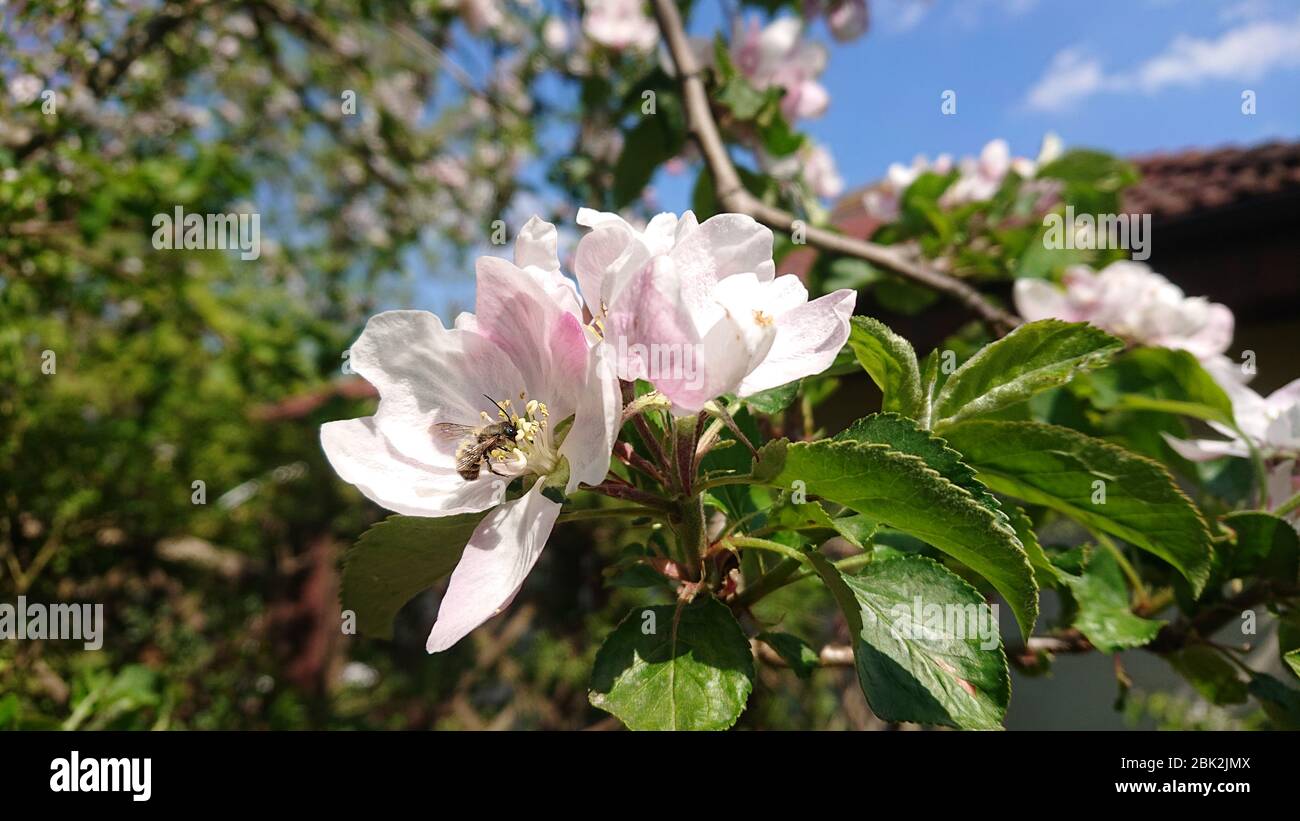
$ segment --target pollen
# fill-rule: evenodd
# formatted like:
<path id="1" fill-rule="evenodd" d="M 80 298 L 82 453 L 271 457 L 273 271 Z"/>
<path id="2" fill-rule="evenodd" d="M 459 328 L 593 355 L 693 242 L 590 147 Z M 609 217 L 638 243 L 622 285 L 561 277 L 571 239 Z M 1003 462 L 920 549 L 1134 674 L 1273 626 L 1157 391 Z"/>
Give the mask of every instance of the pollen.
<path id="1" fill-rule="evenodd" d="M 760 326 L 765 327 L 771 326 L 774 322 L 774 318 L 770 315 L 760 310 L 753 310 L 753 318 L 755 323 Z"/>
<path id="2" fill-rule="evenodd" d="M 549 412 L 547 405 L 535 399 L 529 399 L 526 391 L 519 391 L 518 400 L 523 407 L 517 411 L 511 399 L 500 401 L 497 416 L 513 429 L 513 439 L 502 439 L 487 455 L 494 462 L 501 463 L 507 471 L 527 471 L 541 474 L 554 469 L 557 457 L 549 435 L 546 431 Z"/>

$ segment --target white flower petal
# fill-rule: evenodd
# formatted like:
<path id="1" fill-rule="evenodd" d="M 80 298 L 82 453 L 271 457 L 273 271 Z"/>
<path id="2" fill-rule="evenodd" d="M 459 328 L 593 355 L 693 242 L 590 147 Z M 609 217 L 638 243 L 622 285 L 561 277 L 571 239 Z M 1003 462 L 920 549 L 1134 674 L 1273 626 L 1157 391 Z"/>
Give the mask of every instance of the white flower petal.
<path id="1" fill-rule="evenodd" d="M 454 462 L 455 443 L 437 440 L 429 431 L 435 422 L 476 425 L 485 406 L 484 393 L 498 398 L 519 387 L 523 377 L 504 351 L 483 336 L 466 328 L 445 329 L 439 318 L 425 311 L 388 311 L 372 317 L 358 340 L 351 347 L 350 366 L 377 389 L 381 397 L 375 420 L 388 441 L 406 457 L 435 467 L 450 468 Z"/>
<path id="2" fill-rule="evenodd" d="M 1070 305 L 1064 292 L 1046 281 L 1039 279 L 1019 279 L 1014 283 L 1013 290 L 1014 301 L 1018 312 L 1027 322 L 1050 318 L 1058 318 L 1073 322 L 1075 313 Z"/>
<path id="3" fill-rule="evenodd" d="M 560 505 L 542 496 L 543 481 L 539 480 L 524 496 L 498 506 L 479 523 L 451 577 L 440 605 L 438 616 L 426 644 L 428 653 L 440 652 L 452 646 L 471 631 L 502 610 L 510 603 L 540 556 L 560 511 Z"/>
<path id="4" fill-rule="evenodd" d="M 485 476 L 474 482 L 467 482 L 451 470 L 433 468 L 404 456 L 381 433 L 373 417 L 327 422 L 321 429 L 322 446 L 332 466 L 341 478 L 357 487 L 366 497 L 388 510 L 406 515 L 433 517 L 481 511 L 497 504 L 504 495 L 505 483 Z"/>
<path id="5" fill-rule="evenodd" d="M 813 301 L 801 304 L 778 315 L 776 319 L 776 336 L 766 357 L 741 383 L 737 394 L 743 397 L 821 372 L 830 366 L 847 340 L 850 330 L 850 321 L 856 302 L 856 291 L 843 289 Z"/>
<path id="6" fill-rule="evenodd" d="M 533 215 L 525 224 L 516 239 L 514 250 L 514 263 L 521 268 L 535 266 L 546 271 L 559 271 L 558 248 L 558 233 L 553 225 Z"/>
<path id="7" fill-rule="evenodd" d="M 1227 456 L 1245 457 L 1249 455 L 1248 449 L 1241 441 L 1199 440 L 1181 440 L 1162 432 L 1165 441 L 1180 455 L 1184 458 L 1194 462 L 1203 462 Z"/>
<path id="8" fill-rule="evenodd" d="M 560 448 L 560 452 L 568 461 L 570 473 L 565 492 L 572 493 L 580 484 L 595 485 L 603 481 L 608 473 L 612 450 L 621 424 L 622 403 L 621 392 L 610 351 L 606 346 L 599 346 L 591 352 L 585 384 L 581 389 L 573 423 Z"/>

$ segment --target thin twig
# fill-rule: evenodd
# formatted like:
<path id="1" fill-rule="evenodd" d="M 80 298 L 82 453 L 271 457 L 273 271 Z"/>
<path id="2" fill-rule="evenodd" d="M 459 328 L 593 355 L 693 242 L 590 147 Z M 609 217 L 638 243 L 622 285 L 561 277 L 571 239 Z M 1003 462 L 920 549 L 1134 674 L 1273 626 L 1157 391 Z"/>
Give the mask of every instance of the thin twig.
<path id="1" fill-rule="evenodd" d="M 763 202 L 745 188 L 723 141 L 713 114 L 695 55 L 690 46 L 675 0 L 653 0 L 653 8 L 683 91 L 688 131 L 699 147 L 713 180 L 718 202 L 728 211 L 747 215 L 772 229 L 793 233 L 796 221 L 809 244 L 824 251 L 861 259 L 891 271 L 906 279 L 953 298 L 973 312 L 994 331 L 1003 335 L 1021 322 L 1015 315 L 995 305 L 974 287 L 908 258 L 898 250 L 802 223 L 788 212 Z"/>

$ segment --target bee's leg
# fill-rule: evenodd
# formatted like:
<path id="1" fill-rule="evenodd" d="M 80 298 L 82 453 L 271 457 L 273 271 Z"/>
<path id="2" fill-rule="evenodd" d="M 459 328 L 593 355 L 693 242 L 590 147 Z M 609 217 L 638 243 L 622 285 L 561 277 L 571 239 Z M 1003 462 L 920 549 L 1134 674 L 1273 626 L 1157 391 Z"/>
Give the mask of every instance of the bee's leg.
<path id="1" fill-rule="evenodd" d="M 505 475 L 497 472 L 493 463 L 490 457 L 484 460 L 487 463 L 489 472 L 494 475 L 504 477 Z"/>

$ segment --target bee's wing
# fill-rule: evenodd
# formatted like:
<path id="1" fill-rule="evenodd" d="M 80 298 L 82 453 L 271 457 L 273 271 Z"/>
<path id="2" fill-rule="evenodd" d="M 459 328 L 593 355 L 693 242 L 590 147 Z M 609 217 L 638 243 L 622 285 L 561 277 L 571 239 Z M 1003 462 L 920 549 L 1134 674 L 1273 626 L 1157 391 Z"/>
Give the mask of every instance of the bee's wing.
<path id="1" fill-rule="evenodd" d="M 497 443 L 494 439 L 485 439 L 464 447 L 458 451 L 456 461 L 456 470 L 460 472 L 475 468 L 479 465 L 491 448 L 495 447 Z"/>
<path id="2" fill-rule="evenodd" d="M 446 440 L 458 440 L 475 434 L 475 429 L 470 426 L 454 423 L 442 422 L 432 424 L 429 431 L 438 438 Z"/>

